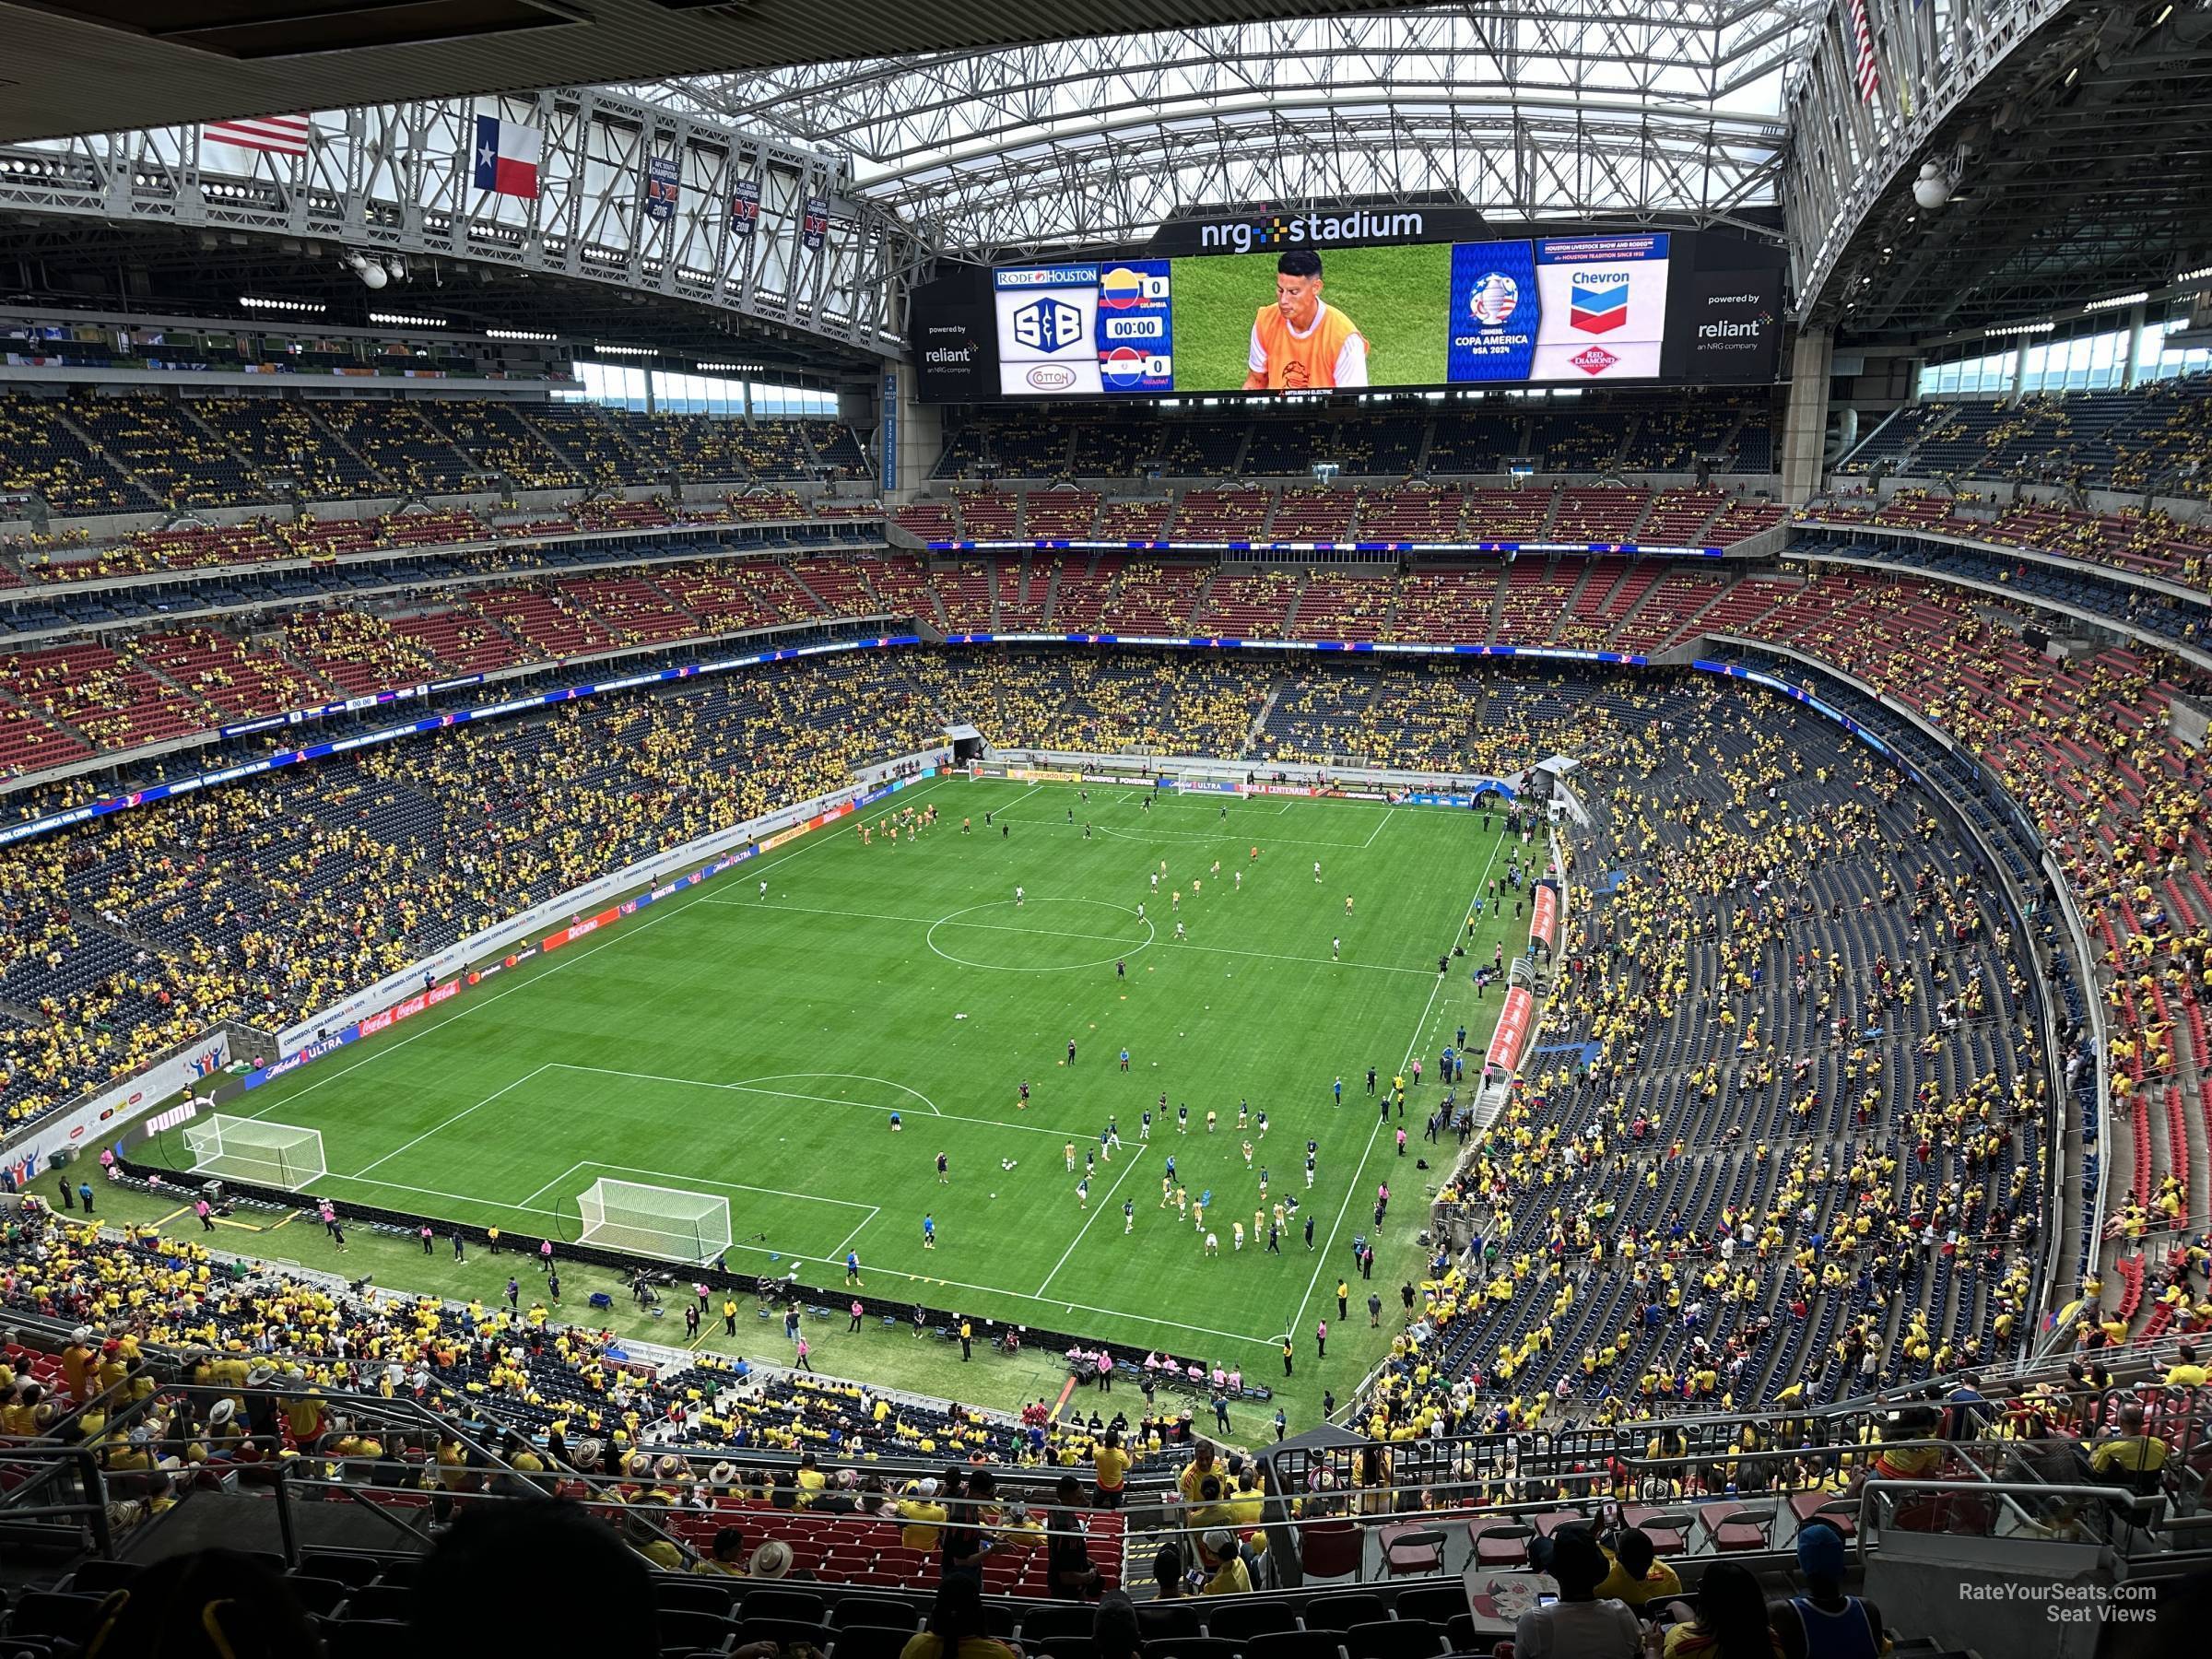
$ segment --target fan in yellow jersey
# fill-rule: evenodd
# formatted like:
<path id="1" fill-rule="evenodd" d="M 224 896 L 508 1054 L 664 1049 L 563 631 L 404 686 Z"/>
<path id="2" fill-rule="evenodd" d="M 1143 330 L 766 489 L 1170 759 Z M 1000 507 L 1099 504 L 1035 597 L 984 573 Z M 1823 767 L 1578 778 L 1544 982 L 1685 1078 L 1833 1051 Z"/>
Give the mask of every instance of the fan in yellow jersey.
<path id="1" fill-rule="evenodd" d="M 1288 250 L 1278 257 L 1275 303 L 1259 310 L 1252 330 L 1244 390 L 1300 391 L 1312 389 L 1362 387 L 1369 385 L 1367 341 L 1348 317 L 1323 300 L 1323 266 L 1319 253 L 1303 248 Z"/>

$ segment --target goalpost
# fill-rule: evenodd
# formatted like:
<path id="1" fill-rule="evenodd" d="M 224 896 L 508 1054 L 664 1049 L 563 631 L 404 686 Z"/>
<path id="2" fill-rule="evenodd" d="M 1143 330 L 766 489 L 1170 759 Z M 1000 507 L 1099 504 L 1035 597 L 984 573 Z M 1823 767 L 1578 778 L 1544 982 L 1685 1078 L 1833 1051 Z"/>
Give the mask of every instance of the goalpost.
<path id="1" fill-rule="evenodd" d="M 266 1121 L 217 1114 L 183 1126 L 184 1144 L 192 1161 L 192 1173 L 213 1175 L 296 1192 L 322 1179 L 327 1173 L 320 1133 L 309 1128 Z"/>
<path id="2" fill-rule="evenodd" d="M 578 1197 L 582 1221 L 581 1242 L 696 1265 L 709 1263 L 730 1249 L 732 1236 L 727 1199 L 704 1194 L 600 1177 Z"/>

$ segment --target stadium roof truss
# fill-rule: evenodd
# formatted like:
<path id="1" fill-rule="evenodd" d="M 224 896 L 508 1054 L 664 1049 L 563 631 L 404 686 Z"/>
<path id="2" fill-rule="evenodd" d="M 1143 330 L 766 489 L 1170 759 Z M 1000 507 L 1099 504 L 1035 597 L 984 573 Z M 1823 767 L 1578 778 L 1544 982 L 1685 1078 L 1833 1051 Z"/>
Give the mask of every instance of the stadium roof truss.
<path id="1" fill-rule="evenodd" d="M 899 349 L 900 280 L 926 253 L 906 226 L 878 205 L 852 199 L 841 158 L 599 88 L 570 88 L 507 98 L 468 98 L 367 106 L 316 114 L 305 154 L 259 154 L 241 169 L 235 151 L 210 154 L 198 125 L 159 127 L 0 147 L 0 210 L 224 234 L 254 233 L 324 244 L 331 260 L 342 251 L 453 258 L 514 273 L 577 278 L 691 300 L 876 353 Z M 527 124 L 543 131 L 538 195 L 528 198 L 477 190 L 474 182 L 475 117 L 481 112 Z M 677 161 L 677 200 L 665 220 L 648 214 L 644 184 L 649 157 Z M 747 180 L 760 191 L 754 235 L 734 234 L 730 206 L 735 186 Z M 830 215 L 818 249 L 807 247 L 802 223 L 807 200 L 827 200 Z"/>
<path id="2" fill-rule="evenodd" d="M 1771 235 L 1784 139 L 1780 113 L 1785 68 L 1817 18 L 1816 0 L 1573 0 L 1505 3 L 1299 18 L 1061 41 L 984 53 L 951 53 L 671 80 L 646 95 L 849 158 L 855 194 L 895 212 L 939 253 L 981 258 L 1142 240 L 1163 219 L 1193 206 L 1297 206 L 1349 198 L 1458 200 L 1504 220 L 1621 218 L 1741 226 Z"/>

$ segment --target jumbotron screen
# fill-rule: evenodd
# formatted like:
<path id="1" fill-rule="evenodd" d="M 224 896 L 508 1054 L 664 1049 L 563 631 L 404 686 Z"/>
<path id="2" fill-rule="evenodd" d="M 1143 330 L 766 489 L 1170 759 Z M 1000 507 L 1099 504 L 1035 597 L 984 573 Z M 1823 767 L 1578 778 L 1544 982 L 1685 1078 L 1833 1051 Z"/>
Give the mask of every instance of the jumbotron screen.
<path id="1" fill-rule="evenodd" d="M 917 292 L 912 322 L 924 398 L 932 401 L 1559 384 L 1771 382 L 1779 368 L 1782 265 L 1774 251 L 1727 237 L 1653 231 L 1352 247 L 1292 244 L 1254 252 L 1184 256 L 1078 259 L 970 272 Z"/>

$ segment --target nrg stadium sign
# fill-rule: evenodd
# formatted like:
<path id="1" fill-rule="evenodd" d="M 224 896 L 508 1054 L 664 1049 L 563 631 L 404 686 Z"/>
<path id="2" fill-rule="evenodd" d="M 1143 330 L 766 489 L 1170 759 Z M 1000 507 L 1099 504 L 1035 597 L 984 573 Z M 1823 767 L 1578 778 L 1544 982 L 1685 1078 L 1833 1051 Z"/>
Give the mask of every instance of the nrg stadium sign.
<path id="1" fill-rule="evenodd" d="M 1182 257 L 1205 253 L 1245 253 L 1302 247 L 1319 249 L 1390 245 L 1479 238 L 1490 234 L 1478 210 L 1457 205 L 1346 204 L 1336 203 L 1218 218 L 1169 219 L 1163 222 L 1143 250 L 1148 257 Z"/>
<path id="2" fill-rule="evenodd" d="M 1295 246 L 1348 246 L 1423 241 L 1425 231 L 1423 214 L 1415 211 L 1380 212 L 1356 208 L 1340 214 L 1318 212 L 1273 216 L 1261 219 L 1203 224 L 1198 227 L 1201 251 L 1249 252 Z"/>

